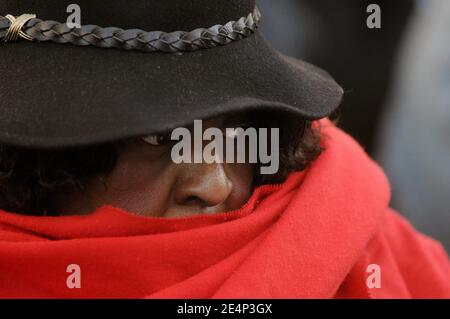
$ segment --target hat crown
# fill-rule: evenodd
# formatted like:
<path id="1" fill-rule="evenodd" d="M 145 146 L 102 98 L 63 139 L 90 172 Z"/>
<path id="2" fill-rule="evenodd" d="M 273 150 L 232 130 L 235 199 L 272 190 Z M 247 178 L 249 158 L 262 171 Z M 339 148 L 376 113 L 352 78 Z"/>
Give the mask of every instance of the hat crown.
<path id="1" fill-rule="evenodd" d="M 12 14 L 16 16 L 26 13 L 35 13 L 38 18 L 45 20 L 54 20 L 60 22 L 66 21 L 70 14 L 66 11 L 70 4 L 76 4 L 80 6 L 81 12 L 81 25 L 93 24 L 105 27 L 113 26 L 128 29 L 136 28 L 148 31 L 188 31 L 198 28 L 207 28 L 217 24 L 224 24 L 229 21 L 233 21 L 245 16 L 252 12 L 255 6 L 255 0 L 197 0 L 193 1 L 185 0 L 116 0 L 112 1 L 98 0 L 18 0 L 1 0 L 0 5 L 0 15 Z"/>

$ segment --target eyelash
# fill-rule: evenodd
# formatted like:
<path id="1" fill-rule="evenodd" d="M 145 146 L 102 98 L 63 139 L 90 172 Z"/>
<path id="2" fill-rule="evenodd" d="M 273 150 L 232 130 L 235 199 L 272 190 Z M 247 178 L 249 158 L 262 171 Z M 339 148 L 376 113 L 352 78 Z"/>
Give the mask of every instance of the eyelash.
<path id="1" fill-rule="evenodd" d="M 163 134 L 151 135 L 144 137 L 142 137 L 142 140 L 146 143 L 153 146 L 162 146 L 170 142 L 170 134 L 166 133 L 168 134 Z"/>
<path id="2" fill-rule="evenodd" d="M 170 135 L 170 133 L 167 133 L 163 134 L 156 134 L 143 137 L 142 138 L 143 141 L 148 144 L 154 146 L 162 146 L 167 144 L 171 142 Z M 236 125 L 235 128 L 242 128 L 245 130 L 250 127 L 251 127 L 251 123 L 242 123 L 242 125 Z M 233 136 L 234 139 L 238 136 Z"/>

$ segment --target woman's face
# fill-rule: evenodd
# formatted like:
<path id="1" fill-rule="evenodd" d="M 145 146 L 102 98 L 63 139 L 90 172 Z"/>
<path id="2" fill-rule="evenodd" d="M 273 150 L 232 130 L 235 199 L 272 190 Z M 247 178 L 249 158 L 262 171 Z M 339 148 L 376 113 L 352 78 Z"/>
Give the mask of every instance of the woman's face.
<path id="1" fill-rule="evenodd" d="M 195 214 L 208 214 L 233 210 L 241 207 L 248 199 L 252 193 L 253 168 L 252 164 L 228 164 L 224 163 L 176 164 L 171 160 L 171 150 L 173 143 L 157 145 L 138 139 L 126 145 L 119 155 L 116 166 L 110 174 L 101 178 L 93 178 L 85 185 L 84 190 L 74 194 L 62 195 L 56 199 L 56 206 L 59 212 L 65 215 L 86 214 L 103 205 L 111 205 L 142 216 L 169 217 L 185 216 Z M 237 127 L 242 123 L 238 122 L 231 123 L 224 119 L 214 119 L 203 122 L 203 130 L 209 127 Z"/>

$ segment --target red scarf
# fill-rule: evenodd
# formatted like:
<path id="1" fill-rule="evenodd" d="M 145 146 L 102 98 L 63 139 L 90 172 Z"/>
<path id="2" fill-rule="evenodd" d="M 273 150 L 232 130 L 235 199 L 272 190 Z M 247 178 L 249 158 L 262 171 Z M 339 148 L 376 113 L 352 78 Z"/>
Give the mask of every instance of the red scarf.
<path id="1" fill-rule="evenodd" d="M 388 210 L 389 186 L 380 168 L 369 159 L 361 148 L 349 137 L 327 121 L 322 121 L 324 152 L 305 173 L 293 173 L 284 184 L 259 187 L 242 209 L 227 213 L 170 219 L 140 217 L 110 206 L 104 206 L 87 216 L 47 217 L 27 217 L 0 211 L 0 297 L 7 298 L 117 298 L 329 298 L 353 297 L 360 298 L 393 297 L 450 297 L 450 264 L 448 258 L 438 244 L 413 230 L 411 226 L 394 212 Z M 381 288 L 370 288 L 366 285 L 369 264 L 379 264 L 381 272 Z M 78 264 L 81 269 L 80 278 L 81 288 L 67 288 L 67 279 L 71 274 L 66 271 L 69 264 Z"/>

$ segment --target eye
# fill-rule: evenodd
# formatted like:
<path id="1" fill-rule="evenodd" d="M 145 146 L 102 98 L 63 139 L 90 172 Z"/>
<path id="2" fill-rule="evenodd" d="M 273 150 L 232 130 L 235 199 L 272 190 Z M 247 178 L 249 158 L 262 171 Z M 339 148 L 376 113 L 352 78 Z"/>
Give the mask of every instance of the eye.
<path id="1" fill-rule="evenodd" d="M 236 139 L 238 137 L 239 133 L 236 128 L 232 129 L 227 129 L 225 130 L 225 134 L 226 138 L 231 139 Z"/>
<path id="2" fill-rule="evenodd" d="M 162 146 L 170 142 L 170 134 L 168 133 L 166 134 L 159 134 L 151 135 L 143 137 L 142 138 L 143 141 L 153 146 Z"/>
<path id="3" fill-rule="evenodd" d="M 237 138 L 244 133 L 247 129 L 252 128 L 252 123 L 244 123 L 240 124 L 232 126 L 234 128 L 225 129 L 225 134 L 226 138 L 232 139 L 236 139 Z"/>

